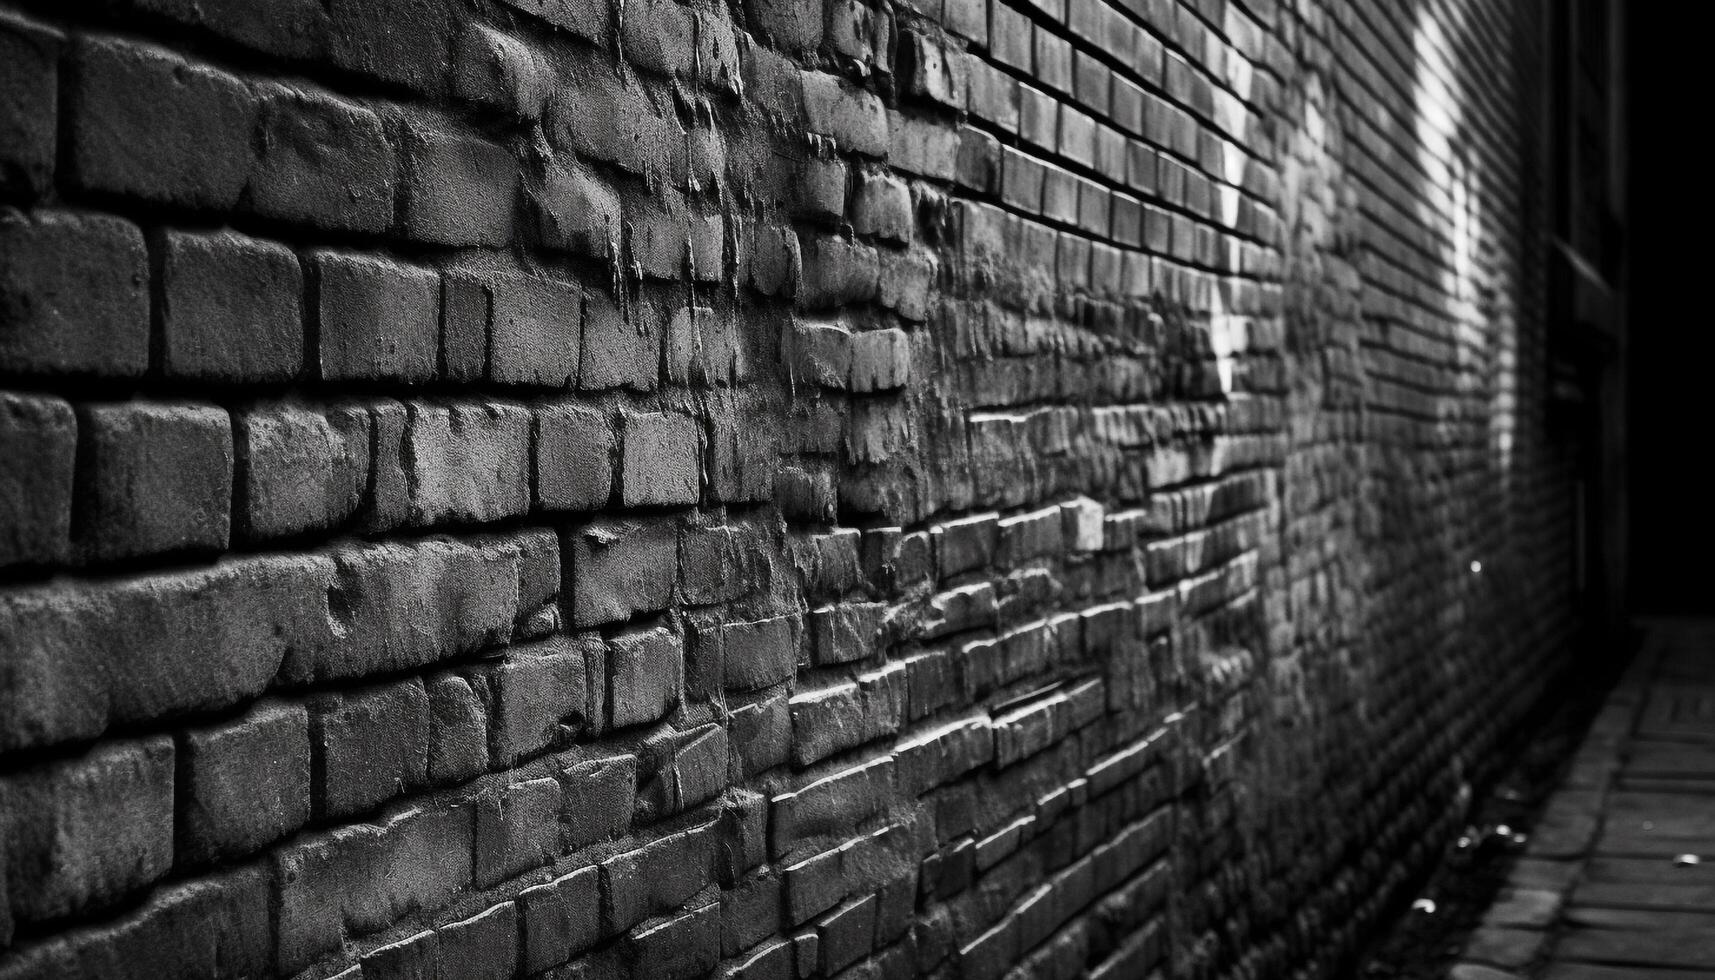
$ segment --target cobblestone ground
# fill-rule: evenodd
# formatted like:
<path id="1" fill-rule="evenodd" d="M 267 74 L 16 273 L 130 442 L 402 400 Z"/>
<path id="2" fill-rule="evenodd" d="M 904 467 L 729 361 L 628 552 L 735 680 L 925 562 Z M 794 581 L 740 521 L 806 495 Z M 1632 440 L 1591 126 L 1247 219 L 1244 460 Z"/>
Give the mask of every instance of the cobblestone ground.
<path id="1" fill-rule="evenodd" d="M 1554 793 L 1506 884 L 1472 936 L 1449 980 L 1655 980 L 1715 976 L 1715 620 L 1664 620 L 1651 623 L 1644 647 L 1596 719 L 1562 785 Z"/>

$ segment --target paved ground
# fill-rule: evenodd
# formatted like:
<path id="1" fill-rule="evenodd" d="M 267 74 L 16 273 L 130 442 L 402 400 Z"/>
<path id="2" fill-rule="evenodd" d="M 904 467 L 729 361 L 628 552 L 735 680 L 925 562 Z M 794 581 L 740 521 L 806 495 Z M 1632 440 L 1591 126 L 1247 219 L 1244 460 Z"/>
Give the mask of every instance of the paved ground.
<path id="1" fill-rule="evenodd" d="M 1689 977 L 1715 977 L 1715 620 L 1654 621 L 1639 657 L 1610 696 L 1581 747 L 1565 782 L 1556 790 L 1500 895 L 1467 945 L 1451 980 L 1684 980 Z"/>

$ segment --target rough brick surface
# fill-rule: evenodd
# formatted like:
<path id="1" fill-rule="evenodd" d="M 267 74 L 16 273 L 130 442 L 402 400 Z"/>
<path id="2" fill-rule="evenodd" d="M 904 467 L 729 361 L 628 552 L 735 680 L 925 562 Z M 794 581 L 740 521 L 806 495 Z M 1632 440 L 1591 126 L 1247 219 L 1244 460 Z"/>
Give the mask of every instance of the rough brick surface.
<path id="1" fill-rule="evenodd" d="M 631 0 L 138 0 L 70 5 L 0 0 L 0 841 L 0 976 L 627 977 L 1322 976 L 1341 961 L 1463 817 L 1459 787 L 1555 679 L 1572 622 L 1572 433 L 1550 425 L 1545 196 L 1518 162 L 1541 160 L 1541 3 L 1458 0 L 1398 12 L 1351 0 L 1220 3 L 1201 0 Z"/>

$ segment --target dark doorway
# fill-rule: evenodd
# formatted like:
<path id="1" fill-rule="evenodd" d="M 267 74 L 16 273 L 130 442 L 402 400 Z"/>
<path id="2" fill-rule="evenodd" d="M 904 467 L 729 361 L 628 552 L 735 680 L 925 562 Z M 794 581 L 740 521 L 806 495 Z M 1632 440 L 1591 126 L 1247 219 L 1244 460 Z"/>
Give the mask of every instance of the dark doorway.
<path id="1" fill-rule="evenodd" d="M 1702 74 L 1707 65 L 1706 41 L 1667 8 L 1644 4 L 1631 8 L 1627 42 L 1629 141 L 1628 259 L 1629 418 L 1627 423 L 1630 514 L 1630 608 L 1634 613 L 1715 614 L 1715 498 L 1705 473 L 1710 469 L 1715 415 L 1715 334 L 1707 304 L 1712 271 L 1704 235 L 1710 227 L 1711 197 L 1703 178 L 1708 167 L 1693 148 L 1708 136 L 1694 109 L 1709 86 Z"/>

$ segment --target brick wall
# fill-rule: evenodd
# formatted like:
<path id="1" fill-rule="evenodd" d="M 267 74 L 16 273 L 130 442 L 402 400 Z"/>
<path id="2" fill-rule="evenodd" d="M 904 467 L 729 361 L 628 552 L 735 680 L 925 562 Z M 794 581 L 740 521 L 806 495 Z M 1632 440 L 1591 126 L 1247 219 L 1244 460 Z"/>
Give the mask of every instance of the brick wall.
<path id="1" fill-rule="evenodd" d="M 0 25 L 0 977 L 402 977 L 1272 977 L 1329 975 L 1461 818 L 1462 786 L 1552 679 L 1570 624 L 1569 469 L 1543 418 L 1538 0 L 290 0 L 3 0 Z"/>

